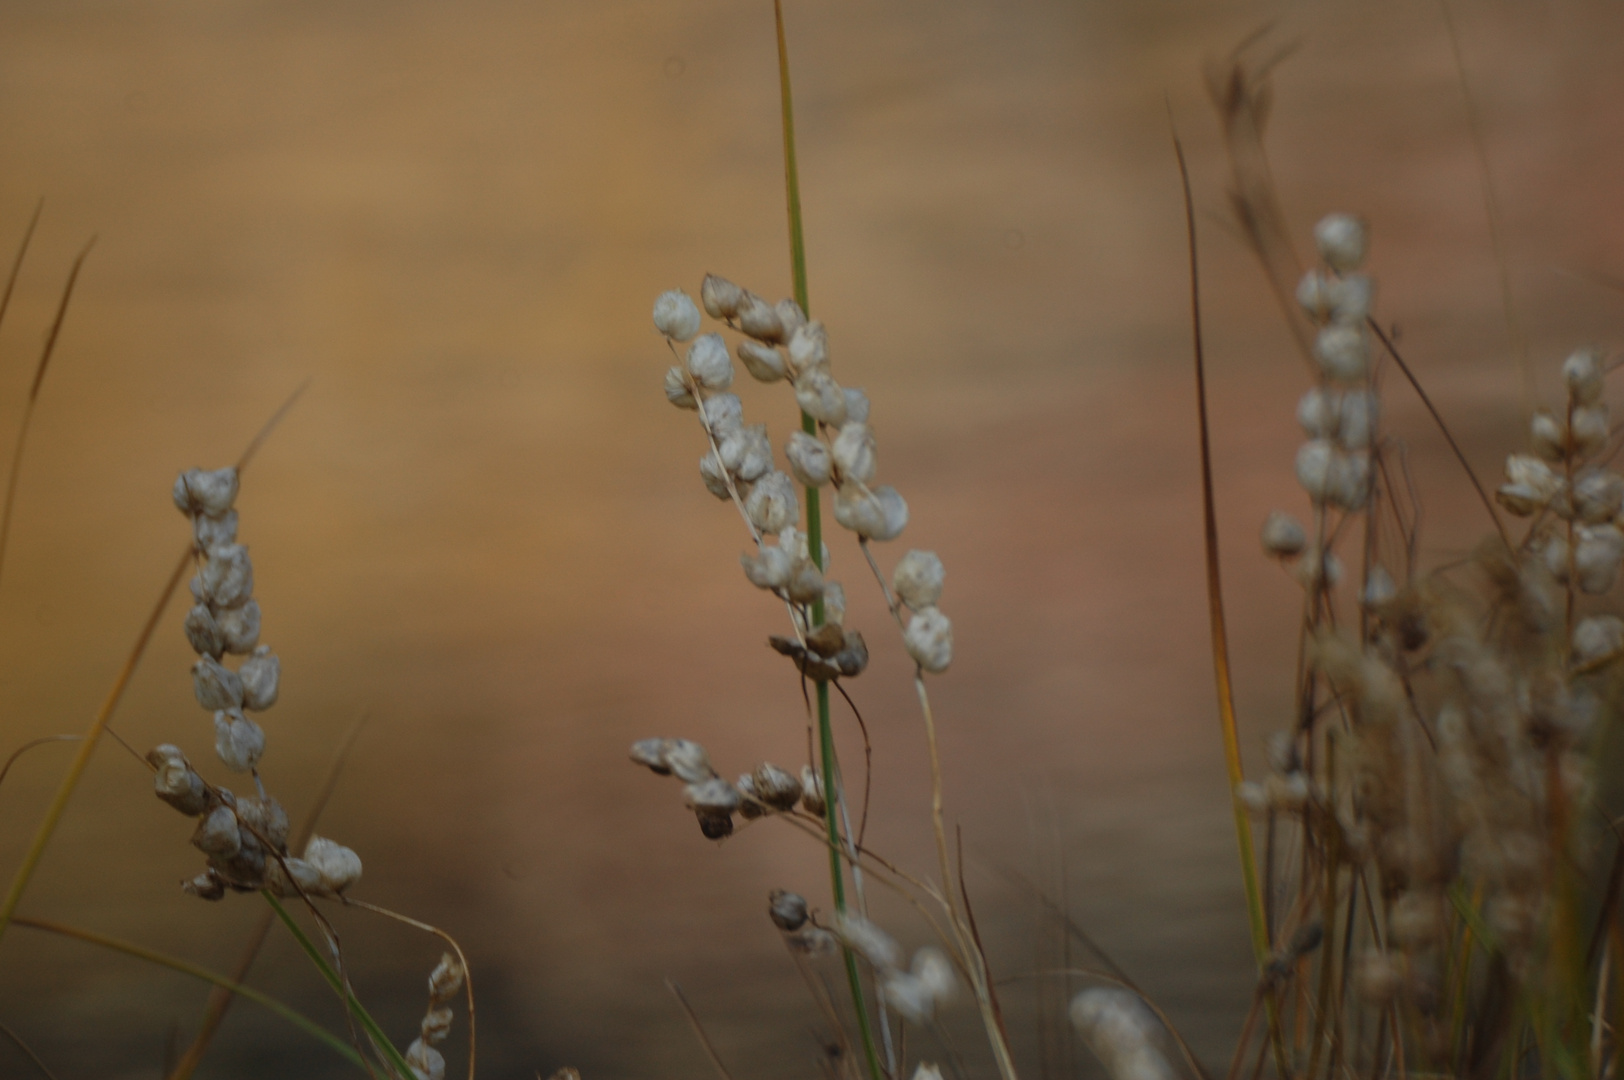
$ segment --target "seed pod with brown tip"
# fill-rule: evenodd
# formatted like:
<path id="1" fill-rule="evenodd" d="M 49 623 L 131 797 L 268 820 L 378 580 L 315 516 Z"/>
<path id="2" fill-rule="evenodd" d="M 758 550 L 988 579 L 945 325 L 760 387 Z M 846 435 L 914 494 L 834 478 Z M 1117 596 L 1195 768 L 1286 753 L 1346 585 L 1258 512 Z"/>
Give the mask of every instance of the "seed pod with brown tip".
<path id="1" fill-rule="evenodd" d="M 701 301 L 706 312 L 714 318 L 724 320 L 730 319 L 736 314 L 744 296 L 744 291 L 737 285 L 726 279 L 714 274 L 707 274 L 702 281 L 701 290 Z"/>
<path id="2" fill-rule="evenodd" d="M 664 392 L 669 402 L 680 409 L 698 410 L 699 404 L 694 394 L 682 367 L 674 365 L 667 370 L 664 380 Z"/>
<path id="3" fill-rule="evenodd" d="M 182 883 L 182 891 L 207 901 L 217 901 L 223 898 L 226 890 L 225 884 L 211 867 L 193 878 Z"/>
<path id="4" fill-rule="evenodd" d="M 703 746 L 689 739 L 665 739 L 663 750 L 663 760 L 670 772 L 686 783 L 698 783 L 716 776 Z"/>
<path id="5" fill-rule="evenodd" d="M 739 304 L 736 316 L 738 328 L 747 336 L 769 344 L 780 344 L 786 339 L 783 323 L 777 310 L 761 297 L 747 291 Z"/>
<path id="6" fill-rule="evenodd" d="M 769 893 L 769 915 L 774 925 L 784 932 L 795 932 L 805 925 L 808 919 L 808 905 L 804 898 L 798 894 L 780 889 L 775 889 Z"/>
<path id="7" fill-rule="evenodd" d="M 633 743 L 630 752 L 631 761 L 648 768 L 657 775 L 671 775 L 671 769 L 665 758 L 666 750 L 669 740 L 661 738 L 645 738 Z"/>
<path id="8" fill-rule="evenodd" d="M 1261 538 L 1264 549 L 1270 556 L 1282 559 L 1297 555 L 1303 550 L 1308 540 L 1303 526 L 1290 515 L 1280 511 L 1272 511 L 1268 516 L 1262 529 Z"/>
<path id="9" fill-rule="evenodd" d="M 438 963 L 429 976 L 428 985 L 430 1000 L 436 1003 L 443 1003 L 449 1001 L 462 990 L 466 976 L 466 971 L 460 960 L 450 953 L 443 953 Z"/>
<path id="10" fill-rule="evenodd" d="M 752 775 L 753 784 L 757 795 L 763 803 L 775 810 L 786 811 L 793 809 L 803 795 L 802 785 L 796 777 L 769 763 L 763 763 L 757 767 Z"/>
<path id="11" fill-rule="evenodd" d="M 757 790 L 752 774 L 744 773 L 737 778 L 734 785 L 740 796 L 739 814 L 746 820 L 754 820 L 765 815 L 768 811 Z"/>
<path id="12" fill-rule="evenodd" d="M 821 776 L 809 765 L 802 766 L 801 777 L 803 792 L 801 804 L 806 811 L 817 816 L 822 816 L 827 808 Z"/>
<path id="13" fill-rule="evenodd" d="M 786 593 L 791 602 L 798 604 L 810 604 L 823 597 L 824 583 L 821 571 L 809 560 L 799 560 L 794 564 L 790 577 L 785 586 Z"/>
<path id="14" fill-rule="evenodd" d="M 173 745 L 163 744 L 148 752 L 145 759 L 155 767 L 155 792 L 159 798 L 187 816 L 198 816 L 209 808 L 210 796 L 202 779 L 191 767 L 180 750 Z"/>
<path id="15" fill-rule="evenodd" d="M 313 867 L 320 878 L 323 891 L 329 895 L 338 895 L 359 880 L 362 874 L 362 864 L 360 858 L 353 850 L 341 844 L 319 836 L 312 836 L 303 853 L 303 859 Z"/>

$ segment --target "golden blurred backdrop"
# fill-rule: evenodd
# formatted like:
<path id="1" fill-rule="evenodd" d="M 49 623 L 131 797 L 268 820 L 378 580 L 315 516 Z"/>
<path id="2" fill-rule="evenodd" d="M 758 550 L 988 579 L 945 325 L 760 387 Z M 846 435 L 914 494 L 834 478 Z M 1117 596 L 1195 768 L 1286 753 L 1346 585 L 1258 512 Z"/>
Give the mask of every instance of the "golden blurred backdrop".
<path id="1" fill-rule="evenodd" d="M 0 338 L 0 445 L 9 445 L 44 330 L 75 249 L 97 235 L 39 405 L 0 595 L 0 749 L 87 726 L 188 533 L 167 492 L 178 468 L 225 465 L 296 385 L 312 385 L 245 476 L 239 509 L 285 691 L 267 720 L 266 782 L 298 818 L 350 724 L 369 718 L 321 826 L 366 860 L 358 895 L 448 928 L 466 944 L 479 987 L 482 1075 L 711 1075 L 662 978 L 680 981 L 736 1076 L 819 1076 L 816 1014 L 764 913 L 767 889 L 786 886 L 827 904 L 823 854 L 789 829 L 751 828 L 719 847 L 702 839 L 674 788 L 629 765 L 625 747 L 646 734 L 698 738 L 725 772 L 805 759 L 797 682 L 763 642 L 783 618 L 738 572 L 739 522 L 698 484 L 701 433 L 659 391 L 667 355 L 648 318 L 653 296 L 715 270 L 774 298 L 789 292 L 771 7 L 765 0 L 411 3 L 11 2 L 0 9 L 0 250 L 10 247 L 42 195 L 45 214 Z M 1256 529 L 1269 508 L 1302 509 L 1290 467 L 1303 374 L 1251 258 L 1225 227 L 1225 166 L 1201 71 L 1259 26 L 1297 49 L 1278 69 L 1271 146 L 1287 213 L 1300 238 L 1329 209 L 1361 211 L 1372 221 L 1379 304 L 1484 473 L 1520 444 L 1518 391 L 1461 82 L 1438 5 L 1031 0 L 788 3 L 814 315 L 827 322 L 841 379 L 869 390 L 885 476 L 908 496 L 914 521 L 894 549 L 933 547 L 946 561 L 958 660 L 936 689 L 951 819 L 963 825 L 969 882 L 997 975 L 1054 965 L 1059 938 L 1008 870 L 1042 883 L 1153 990 L 1206 1058 L 1225 1061 L 1248 994 L 1250 964 L 1206 651 L 1183 226 L 1167 109 L 1190 146 L 1203 239 L 1221 521 L 1247 753 L 1285 719 L 1297 588 L 1256 553 Z M 1451 6 L 1501 208 L 1509 279 L 1540 379 L 1573 343 L 1617 340 L 1622 297 L 1593 275 L 1624 276 L 1624 65 L 1617 7 L 1586 1 L 1456 4 Z M 185 822 L 151 796 L 149 775 L 111 742 L 102 746 L 22 910 L 135 939 L 225 970 L 261 907 L 252 895 L 207 906 L 176 888 L 200 866 Z M 0 944 L 0 1015 L 66 1077 L 158 1077 L 166 1044 L 191 1038 L 206 991 L 178 975 L 16 928 Z M 873 844 L 904 864 L 930 866 L 923 742 L 903 659 L 851 545 L 832 556 L 876 657 L 854 689 L 873 735 Z M 438 945 L 403 928 L 336 913 L 357 990 L 401 1041 L 411 1039 Z M 177 602 L 114 724 L 138 748 L 170 740 L 210 764 L 212 734 L 192 695 Z M 1465 549 L 1484 524 L 1436 433 L 1396 384 L 1387 423 L 1412 446 L 1431 562 Z M 239 1004 L 200 1076 L 339 1076 L 343 1064 L 268 1014 Z M 56 745 L 25 756 L 0 791 L 0 863 L 8 879 L 70 754 Z M 273 934 L 251 981 L 339 1028 L 341 1011 L 291 941 Z M 1014 1041 L 1031 1076 L 1062 1060 L 1028 982 L 1007 989 Z M 781 443 L 792 420 L 783 397 L 756 391 L 746 402 Z M 899 903 L 877 909 L 910 947 L 925 939 Z M 24 1059 L 0 1043 L 0 1074 L 27 1075 Z M 859 774 L 860 744 L 842 727 L 848 775 Z"/>

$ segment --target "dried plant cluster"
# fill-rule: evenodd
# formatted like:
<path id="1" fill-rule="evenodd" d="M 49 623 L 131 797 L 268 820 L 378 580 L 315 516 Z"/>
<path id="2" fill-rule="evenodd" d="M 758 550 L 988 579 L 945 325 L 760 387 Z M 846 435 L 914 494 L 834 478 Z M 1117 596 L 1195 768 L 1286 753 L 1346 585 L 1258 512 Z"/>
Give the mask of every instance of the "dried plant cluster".
<path id="1" fill-rule="evenodd" d="M 669 402 L 697 414 L 706 449 L 698 468 L 706 489 L 737 508 L 753 547 L 740 558 L 747 581 L 785 604 L 789 632 L 768 643 L 789 660 L 807 706 L 808 760 L 795 771 L 764 762 L 730 782 L 715 770 L 702 746 L 682 738 L 649 738 L 632 746 L 633 761 L 685 783 L 685 799 L 706 837 L 720 840 L 735 832 L 735 816 L 749 823 L 769 816 L 788 822 L 832 850 L 836 910 L 819 914 L 800 894 L 778 889 L 769 898 L 769 916 L 800 963 L 809 955 L 838 952 L 845 955 L 859 1031 L 850 1035 L 829 1001 L 825 1012 L 841 1050 L 842 1072 L 897 1076 L 907 1067 L 905 1033 L 892 1024 L 929 1025 L 965 983 L 983 1013 L 996 1062 L 1005 1077 L 1014 1077 L 986 965 L 948 851 L 941 815 L 934 729 L 924 675 L 945 672 L 952 660 L 952 623 L 938 607 L 946 575 L 941 559 L 931 551 L 912 550 L 898 560 L 888 582 L 870 544 L 895 539 L 909 523 L 908 505 L 894 487 L 877 484 L 876 439 L 865 392 L 841 386 L 834 378 L 827 331 L 792 299 L 773 304 L 719 276 L 707 275 L 699 292 L 706 313 L 739 336 L 731 352 L 722 332 L 704 333 L 699 305 L 679 289 L 664 293 L 654 304 L 654 324 L 676 354 L 679 343 L 687 347 L 664 377 Z M 863 846 L 861 827 L 854 832 L 824 713 L 814 711 L 810 683 L 823 703 L 831 686 L 856 710 L 843 684 L 865 673 L 870 658 L 862 633 L 846 625 L 846 591 L 828 576 L 831 555 L 819 532 L 820 491 L 830 492 L 834 520 L 854 537 L 914 664 L 914 681 L 929 739 L 935 789 L 932 811 L 942 875 L 936 882 L 908 873 Z M 734 382 L 733 354 L 757 382 L 789 384 L 801 422 L 781 447 L 788 472 L 780 470 L 766 424 L 748 424 Z M 924 915 L 943 947 L 925 946 L 908 958 L 892 936 L 866 917 L 864 882 L 868 875 L 906 895 Z M 878 992 L 871 1015 L 856 964 L 860 959 Z M 855 903 L 847 908 L 842 881 L 849 870 Z M 935 1065 L 917 1061 L 917 1074 L 934 1076 Z M 802 532 L 801 492 L 805 492 L 807 529 Z"/>
<path id="2" fill-rule="evenodd" d="M 1618 703 L 1624 621 L 1602 609 L 1624 559 L 1624 478 L 1609 467 L 1618 444 L 1603 396 L 1610 364 L 1596 349 L 1579 349 L 1561 365 L 1566 401 L 1530 420 L 1529 452 L 1510 455 L 1497 503 L 1526 524 L 1517 536 L 1484 501 L 1496 529 L 1463 561 L 1426 572 L 1417 565 L 1418 519 L 1397 440 L 1381 434 L 1377 393 L 1382 366 L 1372 360 L 1371 282 L 1361 274 L 1366 232 L 1358 217 L 1333 214 L 1315 229 L 1321 264 L 1303 276 L 1295 296 L 1315 326 L 1312 350 L 1318 378 L 1299 403 L 1298 419 L 1308 438 L 1296 457 L 1296 475 L 1314 510 L 1307 526 L 1278 511 L 1263 524 L 1262 546 L 1303 585 L 1303 635 L 1293 723 L 1268 739 L 1269 776 L 1239 785 L 1236 796 L 1263 825 L 1266 921 L 1273 950 L 1252 1016 L 1266 1015 L 1257 1053 L 1272 1047 L 1276 1070 L 1308 1077 L 1412 1071 L 1463 1076 L 1609 1076 L 1615 1070 L 1620 1000 L 1614 984 L 1624 944 L 1616 918 L 1621 848 L 1596 765 Z"/>

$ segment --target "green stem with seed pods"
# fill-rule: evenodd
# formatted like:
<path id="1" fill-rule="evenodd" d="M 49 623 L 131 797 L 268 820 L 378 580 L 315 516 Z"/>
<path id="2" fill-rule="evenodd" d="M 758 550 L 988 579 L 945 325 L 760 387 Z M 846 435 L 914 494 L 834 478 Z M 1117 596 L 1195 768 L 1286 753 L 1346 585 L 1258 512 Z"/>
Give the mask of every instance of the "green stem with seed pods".
<path id="1" fill-rule="evenodd" d="M 782 118 L 786 193 L 793 294 L 804 315 L 809 313 L 804 241 L 795 146 L 791 86 L 781 0 L 774 0 Z M 846 903 L 842 853 L 845 849 L 839 833 L 835 750 L 831 721 L 828 683 L 816 681 L 817 720 L 827 834 L 829 842 L 831 883 L 836 911 L 844 915 Z M 880 1080 L 883 1074 L 866 1005 L 864 990 L 853 950 L 843 945 L 843 957 L 870 1078 Z M 816 566 L 823 570 L 823 552 L 820 499 L 817 487 L 805 488 L 808 554 Z M 811 605 L 811 623 L 821 625 L 825 613 L 821 597 Z M 807 434 L 817 436 L 816 421 L 803 411 L 801 415 L 802 428 Z"/>

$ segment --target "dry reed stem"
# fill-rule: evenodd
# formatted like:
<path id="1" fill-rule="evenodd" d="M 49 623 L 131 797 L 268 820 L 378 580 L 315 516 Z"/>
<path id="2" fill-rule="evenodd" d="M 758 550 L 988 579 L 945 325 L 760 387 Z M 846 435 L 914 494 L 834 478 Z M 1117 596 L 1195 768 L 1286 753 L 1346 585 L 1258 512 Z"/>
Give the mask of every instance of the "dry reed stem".
<path id="1" fill-rule="evenodd" d="M 0 907 L 0 938 L 14 918 L 16 909 L 102 734 L 106 729 L 145 651 L 169 601 L 194 557 L 194 545 L 189 541 L 141 630 L 112 687 L 97 713 L 48 808 Z M 236 466 L 239 472 L 245 469 L 264 441 L 309 384 L 308 380 L 289 397 L 248 445 Z"/>
<path id="2" fill-rule="evenodd" d="M 56 1074 L 52 1072 L 39 1055 L 14 1031 L 7 1025 L 0 1023 L 0 1030 L 31 1062 L 48 1080 L 58 1080 Z"/>
<path id="3" fill-rule="evenodd" d="M 722 1080 L 734 1080 L 730 1074 L 693 1008 L 687 999 L 678 983 L 668 977 L 664 980 L 667 988 L 677 1000 L 703 1049 Z"/>
<path id="4" fill-rule="evenodd" d="M 3 507 L 0 511 L 0 574 L 3 570 L 24 451 L 41 386 L 54 351 L 81 268 L 96 240 L 93 235 L 74 260 L 55 315 L 45 342 L 25 404 L 11 461 Z M 5 298 L 9 301 L 11 283 L 9 281 Z M 20 250 L 16 266 L 20 266 L 22 254 Z"/>

